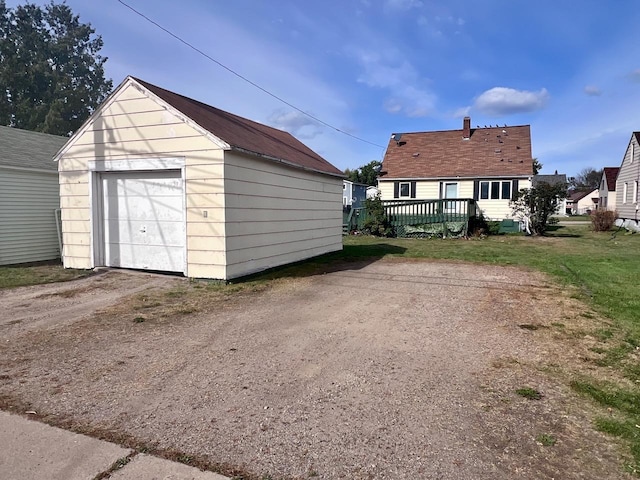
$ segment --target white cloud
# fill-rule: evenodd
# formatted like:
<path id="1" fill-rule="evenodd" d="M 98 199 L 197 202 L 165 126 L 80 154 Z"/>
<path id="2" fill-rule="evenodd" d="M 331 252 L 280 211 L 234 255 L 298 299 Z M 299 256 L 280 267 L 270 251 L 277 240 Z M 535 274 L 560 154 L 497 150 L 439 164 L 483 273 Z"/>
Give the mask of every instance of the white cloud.
<path id="1" fill-rule="evenodd" d="M 322 133 L 322 129 L 316 121 L 300 112 L 293 110 L 288 111 L 282 110 L 276 110 L 269 116 L 269 125 L 286 131 L 300 138 L 307 139 L 313 138 Z"/>
<path id="2" fill-rule="evenodd" d="M 419 8 L 423 6 L 423 2 L 419 0 L 386 0 L 385 6 L 390 8 L 404 10 L 409 10 L 415 8 Z"/>
<path id="3" fill-rule="evenodd" d="M 387 90 L 388 95 L 384 102 L 384 107 L 387 112 L 395 114 L 403 114 L 410 117 L 421 117 L 429 115 L 434 109 L 436 101 L 436 95 L 422 85 L 427 81 L 421 78 L 413 66 L 407 61 L 389 61 L 380 57 L 378 53 L 361 53 L 356 55 L 364 70 L 357 81 L 370 87 Z"/>
<path id="4" fill-rule="evenodd" d="M 544 107 L 549 97 L 548 91 L 544 88 L 537 92 L 501 87 L 495 87 L 482 93 L 474 102 L 474 108 L 485 114 L 495 116 L 530 112 L 538 110 Z"/>
<path id="5" fill-rule="evenodd" d="M 589 96 L 600 96 L 602 93 L 601 89 L 595 86 L 591 85 L 588 85 L 584 87 L 584 93 Z"/>

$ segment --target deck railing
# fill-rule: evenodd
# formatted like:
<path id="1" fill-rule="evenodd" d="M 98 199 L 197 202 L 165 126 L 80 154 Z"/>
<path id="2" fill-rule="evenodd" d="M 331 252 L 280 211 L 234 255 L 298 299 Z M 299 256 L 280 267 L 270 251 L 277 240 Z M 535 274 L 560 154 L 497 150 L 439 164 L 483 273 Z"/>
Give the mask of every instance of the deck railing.
<path id="1" fill-rule="evenodd" d="M 468 232 L 469 220 L 478 214 L 477 203 L 472 199 L 436 199 L 438 200 L 383 201 L 386 218 L 398 237 L 465 236 Z M 370 216 L 365 207 L 350 210 L 345 221 L 345 231 L 349 232 L 364 229 L 366 223 Z"/>

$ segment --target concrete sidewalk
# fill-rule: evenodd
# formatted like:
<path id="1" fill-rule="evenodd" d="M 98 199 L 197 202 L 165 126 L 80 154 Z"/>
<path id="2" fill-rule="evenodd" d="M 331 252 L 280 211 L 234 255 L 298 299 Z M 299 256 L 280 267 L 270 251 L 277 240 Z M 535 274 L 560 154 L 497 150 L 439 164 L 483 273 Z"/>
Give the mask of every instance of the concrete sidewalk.
<path id="1" fill-rule="evenodd" d="M 92 480 L 97 477 L 114 480 L 227 480 L 224 476 L 209 472 L 203 472 L 193 467 L 136 452 L 111 443 L 60 429 L 19 416 L 0 411 L 0 477 L 5 480 Z M 125 466 L 118 468 L 118 463 L 128 461 Z"/>

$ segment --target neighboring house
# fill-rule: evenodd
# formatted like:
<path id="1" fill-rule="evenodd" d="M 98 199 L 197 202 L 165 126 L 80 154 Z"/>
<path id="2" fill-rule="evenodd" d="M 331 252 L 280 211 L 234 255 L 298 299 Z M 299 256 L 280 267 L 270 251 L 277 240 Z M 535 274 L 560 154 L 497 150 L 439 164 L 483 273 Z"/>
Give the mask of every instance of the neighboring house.
<path id="1" fill-rule="evenodd" d="M 534 187 L 538 186 L 541 183 L 546 183 L 553 186 L 559 184 L 563 184 L 566 191 L 567 179 L 565 174 L 558 174 L 556 170 L 556 174 L 539 174 L 533 176 L 532 185 Z M 559 201 L 557 210 L 553 215 L 567 215 L 567 200 L 568 199 L 564 198 Z"/>
<path id="2" fill-rule="evenodd" d="M 364 206 L 364 200 L 366 199 L 366 195 L 367 185 L 365 184 L 358 183 L 347 180 L 343 180 L 343 207 L 360 208 Z"/>
<path id="3" fill-rule="evenodd" d="M 52 260 L 60 257 L 59 240 L 56 216 L 60 203 L 57 167 L 52 158 L 68 138 L 0 126 L 0 265 L 34 262 Z"/>
<path id="4" fill-rule="evenodd" d="M 639 197 L 640 167 L 640 132 L 633 132 L 622 161 L 617 178 L 616 185 L 616 209 L 618 212 L 618 218 L 635 223 L 636 227 L 640 226 Z"/>
<path id="5" fill-rule="evenodd" d="M 533 161 L 531 153 L 530 126 L 488 127 L 471 129 L 470 117 L 464 117 L 462 130 L 407 133 L 396 133 L 392 135 L 384 157 L 378 184 L 382 200 L 408 200 L 454 198 L 470 198 L 475 199 L 486 218 L 499 220 L 512 217 L 509 203 L 520 189 L 530 187 L 533 174 Z"/>
<path id="6" fill-rule="evenodd" d="M 584 215 L 590 213 L 598 208 L 599 196 L 598 188 L 590 191 L 579 191 L 570 193 L 567 202 L 567 208 L 570 209 L 570 214 L 577 215 Z"/>
<path id="7" fill-rule="evenodd" d="M 368 186 L 366 189 L 366 198 L 369 199 L 375 199 L 380 193 L 379 189 L 375 186 Z"/>
<path id="8" fill-rule="evenodd" d="M 599 208 L 612 211 L 616 210 L 616 182 L 620 167 L 605 167 L 603 170 L 603 175 L 600 183 L 599 194 Z"/>
<path id="9" fill-rule="evenodd" d="M 343 173 L 290 134 L 218 109 L 128 76 L 58 153 L 64 246 L 63 259 L 65 267 L 86 269 L 101 266 L 179 272 L 188 277 L 230 279 L 342 249 L 342 216 L 340 199 Z"/>

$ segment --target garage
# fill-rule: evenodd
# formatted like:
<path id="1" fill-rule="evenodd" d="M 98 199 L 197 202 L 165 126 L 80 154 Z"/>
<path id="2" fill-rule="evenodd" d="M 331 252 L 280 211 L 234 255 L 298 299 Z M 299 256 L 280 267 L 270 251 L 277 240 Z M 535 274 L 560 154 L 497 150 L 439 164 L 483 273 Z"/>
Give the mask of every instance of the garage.
<path id="1" fill-rule="evenodd" d="M 163 172 L 132 172 L 102 173 L 101 182 L 103 198 L 104 242 L 105 266 L 177 272 L 185 272 L 185 232 L 182 179 L 180 171 L 165 171 Z"/>
<path id="2" fill-rule="evenodd" d="M 183 273 L 187 277 L 229 280 L 342 249 L 342 172 L 307 146 L 288 133 L 216 108 L 133 77 L 127 77 L 57 153 L 63 241 L 63 263 L 66 268 L 88 269 L 102 266 Z"/>

